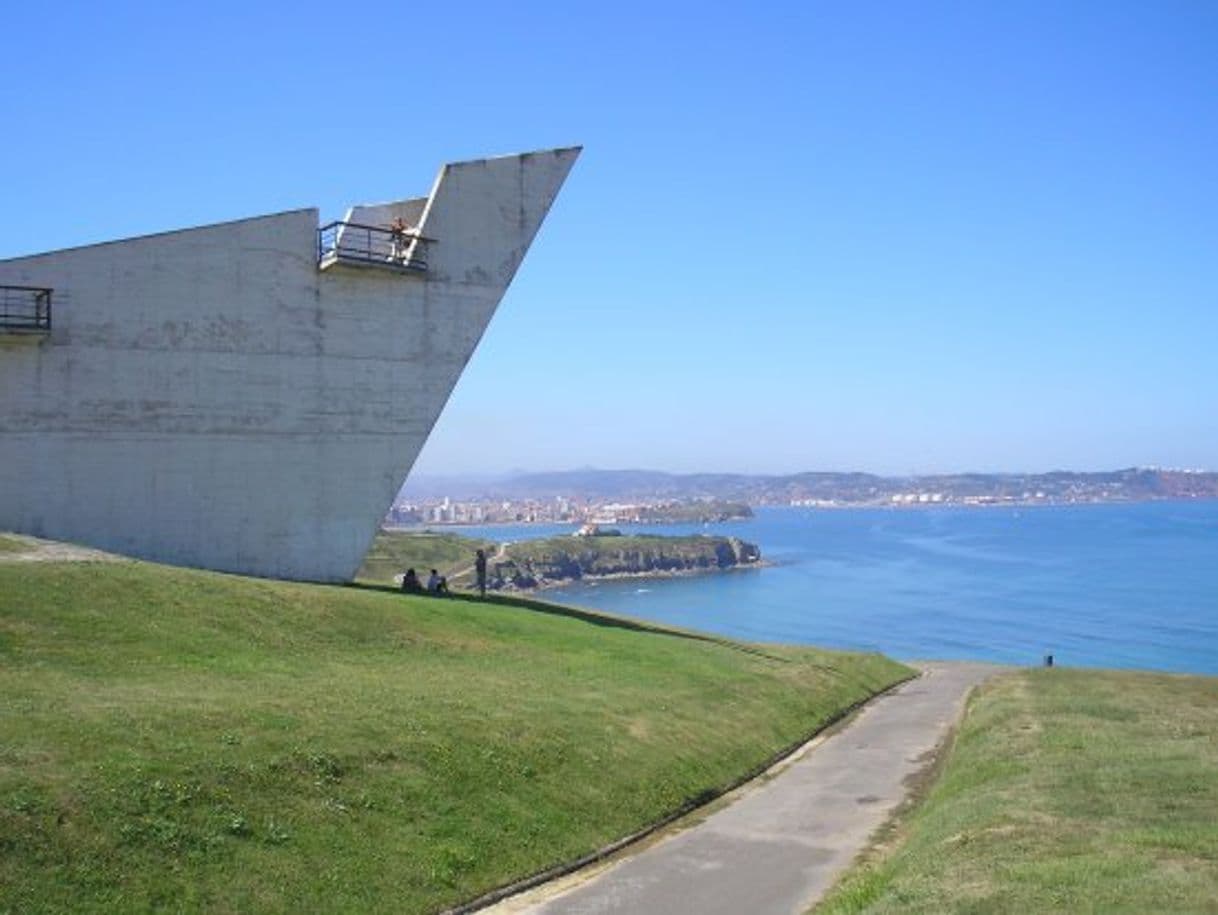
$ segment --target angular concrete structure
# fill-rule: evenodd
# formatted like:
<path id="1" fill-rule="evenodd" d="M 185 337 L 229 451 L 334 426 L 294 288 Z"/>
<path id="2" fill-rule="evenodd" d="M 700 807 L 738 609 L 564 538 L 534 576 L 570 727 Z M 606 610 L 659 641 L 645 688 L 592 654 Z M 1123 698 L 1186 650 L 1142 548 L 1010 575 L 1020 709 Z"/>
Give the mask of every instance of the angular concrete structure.
<path id="1" fill-rule="evenodd" d="M 580 151 L 568 148 L 444 165 L 428 197 L 352 209 L 343 221 L 319 231 L 317 210 L 310 209 L 0 261 L 0 405 L 0 529 L 82 543 L 168 563 L 279 578 L 341 582 L 352 577 Z"/>

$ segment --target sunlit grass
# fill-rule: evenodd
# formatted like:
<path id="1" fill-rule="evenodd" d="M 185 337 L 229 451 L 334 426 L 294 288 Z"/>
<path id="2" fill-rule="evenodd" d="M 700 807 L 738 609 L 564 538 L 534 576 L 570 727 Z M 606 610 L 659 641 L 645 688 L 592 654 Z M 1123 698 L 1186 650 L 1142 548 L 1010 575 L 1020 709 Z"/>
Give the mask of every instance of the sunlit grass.
<path id="1" fill-rule="evenodd" d="M 24 552 L 29 549 L 28 545 L 24 542 L 15 538 L 2 535 L 0 535 L 0 553 L 13 553 Z"/>
<path id="2" fill-rule="evenodd" d="M 787 648 L 752 651 L 722 642 L 649 632 L 498 603 L 412 597 L 379 590 L 302 585 L 118 562 L 0 565 L 0 912 L 203 910 L 211 912 L 432 911 L 599 846 L 729 782 L 847 706 L 907 673 L 882 657 Z"/>
<path id="3" fill-rule="evenodd" d="M 488 540 L 467 537 L 449 532 L 417 531 L 382 531 L 378 534 L 357 575 L 358 581 L 390 583 L 408 568 L 414 568 L 421 579 L 425 582 L 430 569 L 434 568 L 449 579 L 450 585 L 468 587 L 472 586 L 475 551 L 483 547 L 489 557 L 495 553 L 496 544 Z"/>
<path id="4" fill-rule="evenodd" d="M 974 700 L 941 780 L 896 832 L 891 856 L 878 856 L 847 879 L 819 912 L 1218 912 L 1218 678 L 1054 669 L 1019 673 L 989 683 Z"/>

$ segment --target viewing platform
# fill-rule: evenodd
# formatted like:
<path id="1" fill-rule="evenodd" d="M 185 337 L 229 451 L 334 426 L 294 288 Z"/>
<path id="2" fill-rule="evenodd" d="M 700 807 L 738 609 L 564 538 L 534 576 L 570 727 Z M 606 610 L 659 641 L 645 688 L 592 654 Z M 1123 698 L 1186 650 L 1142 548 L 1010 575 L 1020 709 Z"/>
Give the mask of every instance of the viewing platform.
<path id="1" fill-rule="evenodd" d="M 0 334 L 9 335 L 45 335 L 50 333 L 52 318 L 52 289 L 48 288 L 12 285 L 0 285 Z"/>
<path id="2" fill-rule="evenodd" d="M 324 270 L 340 265 L 362 268 L 379 268 L 401 273 L 422 274 L 427 272 L 427 252 L 434 240 L 422 236 L 413 230 L 384 226 L 375 226 L 336 220 L 318 229 L 318 268 Z"/>

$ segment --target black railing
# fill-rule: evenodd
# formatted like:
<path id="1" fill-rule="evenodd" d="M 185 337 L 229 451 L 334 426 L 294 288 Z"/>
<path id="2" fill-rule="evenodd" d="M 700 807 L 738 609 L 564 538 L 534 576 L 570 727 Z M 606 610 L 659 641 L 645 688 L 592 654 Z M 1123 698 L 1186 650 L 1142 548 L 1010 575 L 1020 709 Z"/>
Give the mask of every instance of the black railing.
<path id="1" fill-rule="evenodd" d="M 48 288 L 7 285 L 0 285 L 0 332 L 12 331 L 17 332 L 49 332 L 51 328 L 52 314 L 52 289 Z"/>
<path id="2" fill-rule="evenodd" d="M 352 263 L 361 265 L 378 266 L 413 272 L 425 272 L 427 268 L 427 249 L 433 241 L 411 231 L 346 222 L 336 221 L 318 229 L 318 264 L 324 268 L 336 263 Z"/>

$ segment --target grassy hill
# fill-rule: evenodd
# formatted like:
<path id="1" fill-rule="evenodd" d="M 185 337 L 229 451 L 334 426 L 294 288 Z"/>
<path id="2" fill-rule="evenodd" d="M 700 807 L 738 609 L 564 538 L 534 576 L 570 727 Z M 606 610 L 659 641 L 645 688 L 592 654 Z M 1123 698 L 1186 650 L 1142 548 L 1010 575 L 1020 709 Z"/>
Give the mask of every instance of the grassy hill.
<path id="1" fill-rule="evenodd" d="M 488 540 L 463 536 L 449 532 L 380 530 L 356 577 L 360 581 L 389 584 L 408 568 L 414 568 L 421 579 L 426 582 L 428 570 L 435 567 L 440 574 L 446 576 L 452 585 L 471 586 L 475 551 L 480 548 L 486 550 L 488 556 L 495 554 L 496 544 Z"/>
<path id="2" fill-rule="evenodd" d="M 567 535 L 507 543 L 501 555 L 497 543 L 448 532 L 381 530 L 357 575 L 357 581 L 390 585 L 406 568 L 413 568 L 426 581 L 427 569 L 436 568 L 454 588 L 474 588 L 473 566 L 476 549 L 486 550 L 491 589 L 509 584 L 529 589 L 541 582 L 554 582 L 593 576 L 628 574 L 656 574 L 716 570 L 755 562 L 761 557 L 757 547 L 734 538 L 703 535 L 679 536 L 646 535 L 578 537 Z"/>
<path id="3" fill-rule="evenodd" d="M 1218 912 L 1218 678 L 1054 669 L 1020 672 L 989 682 L 974 698 L 942 775 L 919 805 L 884 840 L 891 854 L 878 854 L 844 881 L 817 913 L 1004 912 Z"/>
<path id="4" fill-rule="evenodd" d="M 0 553 L 13 553 L 24 552 L 27 548 L 25 544 L 17 538 L 0 535 Z"/>
<path id="5" fill-rule="evenodd" d="M 687 635 L 635 629 L 604 619 L 535 611 L 512 603 L 412 597 L 379 590 L 281 583 L 125 562 L 0 564 L 0 912 L 248 911 L 428 912 L 595 848 L 728 783 L 860 699 L 909 673 L 883 657 L 791 648 L 757 648 Z"/>

